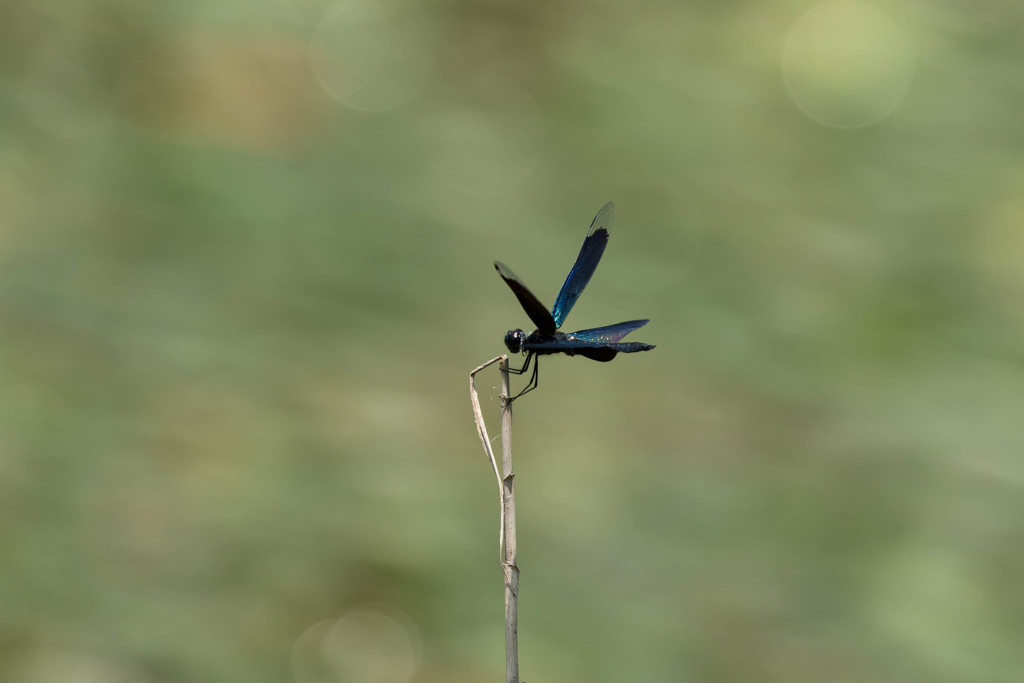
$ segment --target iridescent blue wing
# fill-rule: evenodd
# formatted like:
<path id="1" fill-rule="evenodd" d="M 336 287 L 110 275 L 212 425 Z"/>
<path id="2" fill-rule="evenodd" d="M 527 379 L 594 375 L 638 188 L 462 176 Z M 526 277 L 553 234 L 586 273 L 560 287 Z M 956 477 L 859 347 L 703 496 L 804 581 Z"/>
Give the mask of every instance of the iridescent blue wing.
<path id="1" fill-rule="evenodd" d="M 566 334 L 566 339 L 590 342 L 614 343 L 620 340 L 633 331 L 645 325 L 650 320 L 645 319 L 639 320 L 629 321 L 603 327 L 588 329 Z"/>
<path id="2" fill-rule="evenodd" d="M 594 219 L 576 260 L 561 288 L 551 313 L 556 327 L 560 327 L 588 283 L 596 268 L 605 250 L 614 218 L 615 208 L 614 202 L 609 202 L 603 206 Z"/>
<path id="3" fill-rule="evenodd" d="M 544 305 L 532 294 L 519 277 L 504 264 L 495 260 L 494 265 L 499 274 L 516 296 L 522 307 L 542 335 L 548 337 L 554 334 L 557 326 Z"/>

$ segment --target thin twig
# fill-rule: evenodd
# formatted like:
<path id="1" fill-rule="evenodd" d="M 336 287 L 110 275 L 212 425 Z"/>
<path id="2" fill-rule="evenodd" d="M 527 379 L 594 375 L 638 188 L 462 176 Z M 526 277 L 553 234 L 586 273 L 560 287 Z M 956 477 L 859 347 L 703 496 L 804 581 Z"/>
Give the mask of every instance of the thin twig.
<path id="1" fill-rule="evenodd" d="M 516 561 L 516 526 L 514 488 L 514 476 L 511 454 L 511 405 L 509 385 L 508 360 L 504 354 L 479 366 L 470 373 L 471 399 L 478 433 L 499 484 L 500 510 L 499 553 L 501 553 L 505 588 L 506 664 L 506 683 L 519 683 L 518 672 L 518 649 L 517 606 L 519 571 Z M 502 468 L 500 473 L 487 433 L 475 384 L 475 375 L 482 370 L 495 362 L 500 362 L 501 378 L 502 440 Z"/>
<path id="2" fill-rule="evenodd" d="M 480 365 L 470 373 L 470 382 L 471 398 L 477 430 L 486 454 L 489 459 L 498 483 L 499 493 L 499 501 L 501 512 L 501 518 L 499 526 L 499 555 L 502 551 L 503 546 L 504 522 L 503 489 L 502 480 L 489 438 L 479 402 L 478 394 L 475 383 L 475 375 L 487 367 L 497 362 L 507 363 L 506 355 L 500 355 Z"/>
<path id="3" fill-rule="evenodd" d="M 512 425 L 512 409 L 507 358 L 503 358 L 500 365 L 502 385 L 501 394 L 502 420 L 502 469 L 503 473 L 502 488 L 502 511 L 504 534 L 504 558 L 503 569 L 505 581 L 506 657 L 506 675 L 507 683 L 519 683 L 518 650 L 517 609 L 519 570 L 516 562 L 517 548 L 515 500 L 514 491 L 514 473 L 512 463 L 511 433 Z"/>

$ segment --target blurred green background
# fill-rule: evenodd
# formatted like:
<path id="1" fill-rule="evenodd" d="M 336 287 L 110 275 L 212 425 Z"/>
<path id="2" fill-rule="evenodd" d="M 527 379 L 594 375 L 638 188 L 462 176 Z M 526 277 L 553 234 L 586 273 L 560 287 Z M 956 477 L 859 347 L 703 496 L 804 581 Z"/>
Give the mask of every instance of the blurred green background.
<path id="1" fill-rule="evenodd" d="M 20 682 L 462 683 L 503 680 L 504 662 L 496 487 L 470 418 L 468 370 L 502 351 L 503 333 L 528 321 L 490 263 L 501 258 L 550 305 L 596 210 L 614 198 L 618 215 L 606 259 L 566 325 L 572 330 L 650 316 L 637 338 L 659 348 L 604 364 L 566 357 L 545 361 L 539 390 L 516 404 L 521 674 L 530 683 L 653 681 L 1019 681 L 1024 670 L 1024 345 L 1024 40 L 1024 6 L 1008 0 L 561 3 L 268 0 L 249 1 L 5 0 L 0 22 L 0 680 Z M 496 419 L 497 372 L 480 380 L 488 418 Z"/>

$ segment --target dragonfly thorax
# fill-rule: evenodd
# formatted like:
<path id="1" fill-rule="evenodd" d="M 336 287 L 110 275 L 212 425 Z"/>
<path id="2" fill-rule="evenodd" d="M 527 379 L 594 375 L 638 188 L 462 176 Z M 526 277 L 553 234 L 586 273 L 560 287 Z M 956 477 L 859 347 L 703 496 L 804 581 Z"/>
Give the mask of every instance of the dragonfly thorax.
<path id="1" fill-rule="evenodd" d="M 511 353 L 519 353 L 522 349 L 527 336 L 521 329 L 509 330 L 504 339 L 504 343 Z"/>

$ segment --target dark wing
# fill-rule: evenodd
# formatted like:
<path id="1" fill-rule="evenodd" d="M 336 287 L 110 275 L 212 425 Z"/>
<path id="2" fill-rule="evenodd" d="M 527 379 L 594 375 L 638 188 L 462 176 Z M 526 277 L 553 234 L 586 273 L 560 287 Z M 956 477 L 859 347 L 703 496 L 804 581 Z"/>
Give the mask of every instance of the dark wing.
<path id="1" fill-rule="evenodd" d="M 644 319 L 624 322 L 603 327 L 588 329 L 566 334 L 567 339 L 591 342 L 612 343 L 617 342 L 633 331 L 645 325 L 650 320 Z"/>
<path id="2" fill-rule="evenodd" d="M 523 308 L 542 336 L 549 336 L 553 335 L 557 327 L 551 315 L 520 279 L 503 263 L 495 261 L 494 265 L 499 274 L 512 290 Z"/>
<path id="3" fill-rule="evenodd" d="M 576 260 L 561 288 L 551 313 L 556 327 L 560 327 L 588 283 L 596 268 L 605 250 L 614 218 L 615 208 L 614 202 L 607 202 L 594 219 Z"/>

